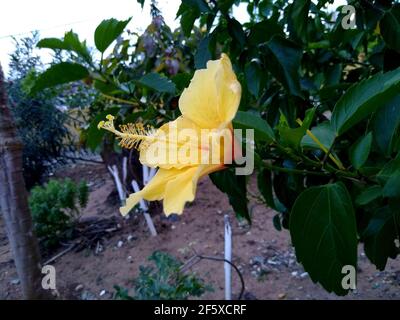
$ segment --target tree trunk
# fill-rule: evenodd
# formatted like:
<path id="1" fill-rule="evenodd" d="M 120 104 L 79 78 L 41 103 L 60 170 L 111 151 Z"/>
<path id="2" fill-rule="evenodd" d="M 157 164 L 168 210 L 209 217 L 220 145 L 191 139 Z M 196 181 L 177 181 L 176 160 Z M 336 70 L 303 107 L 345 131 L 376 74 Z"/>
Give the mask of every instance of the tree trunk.
<path id="1" fill-rule="evenodd" d="M 49 298 L 50 294 L 42 288 L 41 283 L 42 279 L 40 257 L 37 240 L 33 232 L 33 227 L 27 199 L 27 193 L 22 173 L 22 144 L 17 136 L 13 119 L 7 104 L 3 71 L 0 65 L 0 211 L 4 218 L 6 230 L 22 289 L 24 299 L 34 299 Z"/>

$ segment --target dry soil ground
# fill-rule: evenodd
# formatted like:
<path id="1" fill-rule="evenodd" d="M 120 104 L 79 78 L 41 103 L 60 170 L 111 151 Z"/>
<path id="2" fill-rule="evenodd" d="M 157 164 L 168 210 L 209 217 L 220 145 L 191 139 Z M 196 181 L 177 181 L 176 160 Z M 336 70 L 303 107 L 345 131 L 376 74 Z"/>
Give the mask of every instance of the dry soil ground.
<path id="1" fill-rule="evenodd" d="M 86 165 L 81 164 L 69 166 L 55 173 L 56 178 L 69 176 L 75 179 L 85 178 L 90 184 L 90 200 L 83 217 L 96 216 L 107 217 L 116 216 L 120 221 L 121 229 L 110 238 L 102 242 L 101 250 L 87 249 L 79 252 L 71 251 L 59 258 L 53 263 L 57 272 L 57 289 L 61 299 L 109 299 L 113 297 L 115 285 L 131 287 L 130 281 L 137 276 L 139 267 L 148 263 L 147 258 L 155 250 L 167 251 L 185 263 L 193 254 L 193 249 L 204 255 L 221 256 L 223 252 L 223 218 L 225 213 L 230 215 L 233 227 L 233 262 L 241 269 L 245 282 L 245 299 L 400 299 L 400 260 L 389 262 L 386 271 L 380 273 L 367 260 L 361 248 L 359 252 L 359 264 L 357 290 L 344 297 L 338 297 L 323 290 L 318 284 L 314 284 L 296 260 L 287 231 L 277 232 L 272 223 L 273 211 L 252 200 L 253 223 L 251 228 L 244 224 L 240 224 L 235 218 L 226 197 L 206 177 L 201 181 L 198 188 L 196 200 L 187 206 L 183 215 L 175 219 L 167 219 L 161 215 L 154 216 L 154 222 L 159 233 L 158 237 L 150 237 L 142 216 L 138 216 L 125 221 L 119 217 L 118 204 L 110 200 L 109 194 L 113 189 L 113 185 L 108 174 L 101 165 Z M 19 281 L 15 270 L 2 223 L 0 218 L 0 299 L 17 299 L 21 297 Z M 214 288 L 213 292 L 206 293 L 202 298 L 211 299 L 223 299 L 224 272 L 223 263 L 204 260 L 190 268 Z M 236 297 L 240 290 L 239 278 L 233 273 L 233 291 Z M 253 179 L 249 188 L 256 192 Z M 64 249 L 60 247 L 53 255 Z"/>

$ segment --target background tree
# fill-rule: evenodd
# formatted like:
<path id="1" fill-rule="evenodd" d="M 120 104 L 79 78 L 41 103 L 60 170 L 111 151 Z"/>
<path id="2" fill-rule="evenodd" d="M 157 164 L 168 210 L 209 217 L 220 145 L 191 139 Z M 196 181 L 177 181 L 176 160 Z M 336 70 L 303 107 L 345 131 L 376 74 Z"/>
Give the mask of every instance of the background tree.
<path id="1" fill-rule="evenodd" d="M 65 147 L 66 141 L 68 137 L 68 131 L 65 125 L 67 119 L 66 114 L 57 109 L 56 104 L 61 105 L 60 100 L 60 96 L 66 88 L 51 89 L 43 91 L 34 95 L 28 95 L 29 85 L 36 75 L 44 67 L 39 57 L 34 51 L 40 35 L 35 31 L 31 36 L 18 40 L 14 39 L 15 47 L 14 51 L 10 56 L 10 68 L 7 86 L 9 106 L 14 118 L 18 134 L 23 144 L 23 172 L 26 184 L 28 188 L 43 181 L 44 175 L 49 172 L 55 162 L 62 160 L 61 156 Z"/>
<path id="2" fill-rule="evenodd" d="M 32 222 L 28 204 L 26 191 L 22 173 L 22 151 L 23 147 L 21 142 L 17 135 L 13 119 L 7 104 L 7 100 L 3 72 L 0 65 L 0 210 L 4 219 L 7 233 L 14 259 L 18 275 L 21 282 L 22 291 L 24 299 L 38 299 L 48 297 L 47 292 L 42 289 L 41 282 L 42 278 L 40 256 L 37 241 L 32 228 Z"/>

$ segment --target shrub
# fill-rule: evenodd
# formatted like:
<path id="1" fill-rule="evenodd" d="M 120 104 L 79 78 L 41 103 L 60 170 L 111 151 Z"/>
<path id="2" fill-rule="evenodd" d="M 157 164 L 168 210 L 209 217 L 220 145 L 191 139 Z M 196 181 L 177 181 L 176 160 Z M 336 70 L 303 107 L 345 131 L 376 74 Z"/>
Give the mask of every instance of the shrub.
<path id="1" fill-rule="evenodd" d="M 134 296 L 129 296 L 129 290 L 115 285 L 116 293 L 114 298 L 125 300 L 187 300 L 190 296 L 199 297 L 207 291 L 213 290 L 210 286 L 205 285 L 203 280 L 199 278 L 194 274 L 184 274 L 180 269 L 183 264 L 167 253 L 156 251 L 148 258 L 155 264 L 156 268 L 149 266 L 140 266 L 140 275 L 133 281 L 135 294 Z"/>
<path id="2" fill-rule="evenodd" d="M 86 207 L 88 199 L 88 187 L 85 181 L 82 180 L 79 184 L 74 183 L 71 179 L 68 178 L 63 181 L 51 180 L 44 186 L 40 186 L 34 187 L 31 191 L 31 195 L 29 199 L 29 205 L 31 210 L 36 234 L 44 241 L 45 246 L 50 247 L 57 245 L 62 238 L 67 237 L 66 232 L 79 217 L 81 209 Z"/>
<path id="3" fill-rule="evenodd" d="M 10 74 L 8 86 L 8 93 L 9 101 L 16 125 L 18 134 L 23 144 L 23 164 L 25 184 L 30 188 L 39 182 L 55 161 L 59 161 L 64 146 L 64 142 L 68 137 L 68 132 L 64 125 L 67 116 L 56 108 L 56 94 L 62 91 L 49 90 L 33 95 L 29 95 L 27 91 L 30 83 L 36 76 L 36 72 L 42 69 L 42 65 L 39 56 L 35 55 L 34 50 L 38 41 L 39 37 L 38 33 L 33 33 L 31 37 L 22 38 L 21 40 L 15 40 L 15 50 L 10 56 Z"/>

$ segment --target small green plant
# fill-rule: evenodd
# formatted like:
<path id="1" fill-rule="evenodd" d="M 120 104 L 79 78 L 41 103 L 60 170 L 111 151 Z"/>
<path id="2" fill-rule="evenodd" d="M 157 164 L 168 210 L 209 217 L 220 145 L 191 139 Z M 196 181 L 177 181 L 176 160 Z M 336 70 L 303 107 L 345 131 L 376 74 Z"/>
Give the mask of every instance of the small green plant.
<path id="1" fill-rule="evenodd" d="M 199 297 L 207 291 L 212 291 L 211 286 L 205 284 L 203 280 L 199 278 L 194 274 L 185 274 L 181 270 L 182 263 L 175 258 L 168 254 L 160 251 L 156 251 L 149 257 L 149 261 L 153 262 L 155 266 L 140 266 L 140 274 L 133 282 L 135 295 L 130 297 L 128 289 L 117 286 L 113 287 L 116 289 L 115 298 L 123 300 L 187 300 L 190 296 Z"/>
<path id="2" fill-rule="evenodd" d="M 39 186 L 32 188 L 29 200 L 29 204 L 32 214 L 36 235 L 44 241 L 45 246 L 50 247 L 56 245 L 62 238 L 66 236 L 66 232 L 76 220 L 80 217 L 81 209 L 86 207 L 89 193 L 87 184 L 83 180 L 78 184 L 68 178 L 63 181 L 51 180 L 44 186 Z"/>

